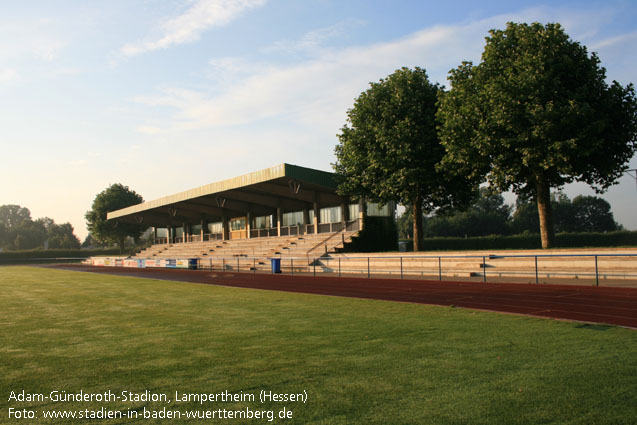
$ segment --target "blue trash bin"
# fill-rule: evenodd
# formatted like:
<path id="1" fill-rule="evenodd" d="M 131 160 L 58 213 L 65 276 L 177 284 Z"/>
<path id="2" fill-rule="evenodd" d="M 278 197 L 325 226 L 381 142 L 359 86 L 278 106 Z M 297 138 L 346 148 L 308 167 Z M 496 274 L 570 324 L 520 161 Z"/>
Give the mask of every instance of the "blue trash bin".
<path id="1" fill-rule="evenodd" d="M 188 261 L 188 265 L 190 270 L 197 270 L 198 268 L 198 259 L 194 258 L 196 259 L 189 259 Z"/>
<path id="2" fill-rule="evenodd" d="M 271 258 L 271 261 L 272 273 L 281 273 L 281 259 L 279 258 Z"/>

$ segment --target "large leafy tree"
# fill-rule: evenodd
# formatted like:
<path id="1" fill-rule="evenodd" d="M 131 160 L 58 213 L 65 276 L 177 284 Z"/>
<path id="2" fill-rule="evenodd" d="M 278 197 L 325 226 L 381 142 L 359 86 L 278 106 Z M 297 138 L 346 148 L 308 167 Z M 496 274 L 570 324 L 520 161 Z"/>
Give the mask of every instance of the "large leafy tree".
<path id="1" fill-rule="evenodd" d="M 86 212 L 87 227 L 90 233 L 94 238 L 103 243 L 114 244 L 118 244 L 121 252 L 124 250 L 125 242 L 127 237 L 131 237 L 136 240 L 143 233 L 147 226 L 133 223 L 119 222 L 115 220 L 107 220 L 107 213 L 113 211 L 143 202 L 142 196 L 122 184 L 113 184 L 97 195 L 93 202 L 91 210 Z"/>
<path id="2" fill-rule="evenodd" d="M 551 247 L 554 235 L 551 212 L 550 190 L 574 181 L 586 182 L 599 192 L 604 191 L 621 176 L 636 149 L 637 121 L 637 104 L 633 85 L 624 87 L 614 81 L 609 85 L 597 54 L 588 54 L 586 47 L 570 39 L 559 24 L 524 24 L 508 23 L 506 30 L 491 30 L 479 66 L 466 62 L 450 72 L 449 79 L 453 87 L 442 99 L 439 110 L 441 140 L 448 152 L 444 162 L 475 178 L 486 176 L 491 185 L 503 191 L 511 189 L 517 194 L 533 198 L 537 205 L 543 249 Z"/>
<path id="3" fill-rule="evenodd" d="M 354 197 L 366 197 L 382 203 L 396 201 L 413 209 L 414 223 L 414 250 L 418 250 L 422 232 L 422 212 L 471 200 L 472 188 L 465 180 L 447 172 L 437 171 L 436 166 L 445 154 L 437 135 L 435 121 L 437 97 L 441 89 L 437 84 L 430 83 L 425 70 L 402 68 L 376 83 L 371 83 L 370 88 L 359 96 L 348 113 L 348 122 L 341 130 L 335 152 L 337 160 L 333 166 L 340 179 L 339 193 Z"/>

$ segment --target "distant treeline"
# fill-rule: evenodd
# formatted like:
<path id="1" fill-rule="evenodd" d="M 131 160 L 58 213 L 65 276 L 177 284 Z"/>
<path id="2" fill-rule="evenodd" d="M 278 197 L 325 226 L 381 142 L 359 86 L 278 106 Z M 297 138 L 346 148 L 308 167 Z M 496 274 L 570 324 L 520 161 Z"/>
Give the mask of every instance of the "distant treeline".
<path id="1" fill-rule="evenodd" d="M 36 263 L 38 260 L 51 259 L 74 258 L 87 258 L 92 256 L 109 255 L 119 255 L 119 248 L 100 248 L 98 249 L 39 249 L 19 251 L 12 251 L 0 252 L 0 264 L 13 263 L 22 263 L 26 260 L 34 260 Z"/>
<path id="2" fill-rule="evenodd" d="M 519 239 L 524 248 L 530 248 L 531 241 L 539 234 L 539 221 L 536 204 L 528 199 L 518 198 L 514 207 L 505 203 L 501 194 L 493 193 L 487 188 L 481 188 L 480 195 L 476 202 L 464 211 L 440 211 L 435 215 L 423 217 L 424 238 L 454 237 L 464 238 L 497 235 L 503 236 L 528 235 Z M 594 233 L 615 232 L 624 229 L 614 219 L 610 204 L 600 197 L 579 195 L 572 200 L 562 193 L 552 194 L 551 206 L 556 233 L 566 234 L 571 233 Z M 413 220 L 409 210 L 398 219 L 399 238 L 404 240 L 412 237 Z M 564 246 L 565 236 L 561 234 L 556 241 L 556 245 Z M 585 246 L 599 246 L 591 242 Z M 429 242 L 425 241 L 425 246 L 429 247 Z"/>
<path id="3" fill-rule="evenodd" d="M 25 250 L 39 248 L 62 249 L 79 249 L 81 245 L 79 240 L 74 233 L 73 227 L 70 223 L 56 224 L 53 219 L 47 217 L 39 218 L 33 221 L 29 209 L 16 205 L 2 205 L 0 208 L 0 247 L 4 250 Z"/>

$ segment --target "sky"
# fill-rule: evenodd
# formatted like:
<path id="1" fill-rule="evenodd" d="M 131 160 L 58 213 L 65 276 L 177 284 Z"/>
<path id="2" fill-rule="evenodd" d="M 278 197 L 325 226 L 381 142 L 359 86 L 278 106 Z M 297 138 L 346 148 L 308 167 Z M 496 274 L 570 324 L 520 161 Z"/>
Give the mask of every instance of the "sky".
<path id="1" fill-rule="evenodd" d="M 33 218 L 51 217 L 58 223 L 71 222 L 82 241 L 87 234 L 84 216 L 97 194 L 113 183 L 123 183 L 149 200 L 286 162 L 331 172 L 337 136 L 356 97 L 374 83 L 402 66 L 426 68 L 430 80 L 447 86 L 447 72 L 467 59 L 478 64 L 489 29 L 504 29 L 506 22 L 560 22 L 570 37 L 598 54 L 609 78 L 624 85 L 637 81 L 637 4 L 634 0 L 574 1 L 449 1 L 439 2 L 388 0 L 116 0 L 89 2 L 79 0 L 0 2 L 0 204 L 17 204 L 30 209 Z M 629 229 L 637 230 L 637 181 L 627 175 L 602 196 L 610 202 L 617 221 Z M 585 184 L 572 184 L 563 189 L 568 196 L 596 194 Z M 631 159 L 630 168 L 637 168 L 637 158 Z"/>

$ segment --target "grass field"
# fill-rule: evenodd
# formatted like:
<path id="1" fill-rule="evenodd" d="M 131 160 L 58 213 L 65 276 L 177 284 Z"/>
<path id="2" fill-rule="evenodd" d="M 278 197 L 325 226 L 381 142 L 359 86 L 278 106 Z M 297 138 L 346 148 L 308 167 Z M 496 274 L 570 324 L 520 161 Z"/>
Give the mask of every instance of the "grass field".
<path id="1" fill-rule="evenodd" d="M 230 288 L 25 267 L 0 267 L 0 423 L 163 423 L 268 423 L 268 419 L 143 419 L 143 411 L 210 411 L 218 409 L 280 412 L 284 407 L 292 412 L 292 419 L 275 419 L 272 423 L 307 424 L 633 424 L 637 415 L 637 332 L 633 330 L 442 307 Z M 8 400 L 21 392 L 49 396 L 52 391 L 94 394 L 106 391 L 165 394 L 172 403 L 144 401 L 65 402 Z M 139 417 L 102 420 L 43 419 L 44 412 L 97 410 L 136 411 Z M 203 403 L 177 401 L 174 394 L 221 392 L 256 394 L 256 401 Z M 261 389 L 282 394 L 307 393 L 307 402 L 259 402 Z M 34 410 L 38 420 L 9 419 L 9 408 Z"/>

